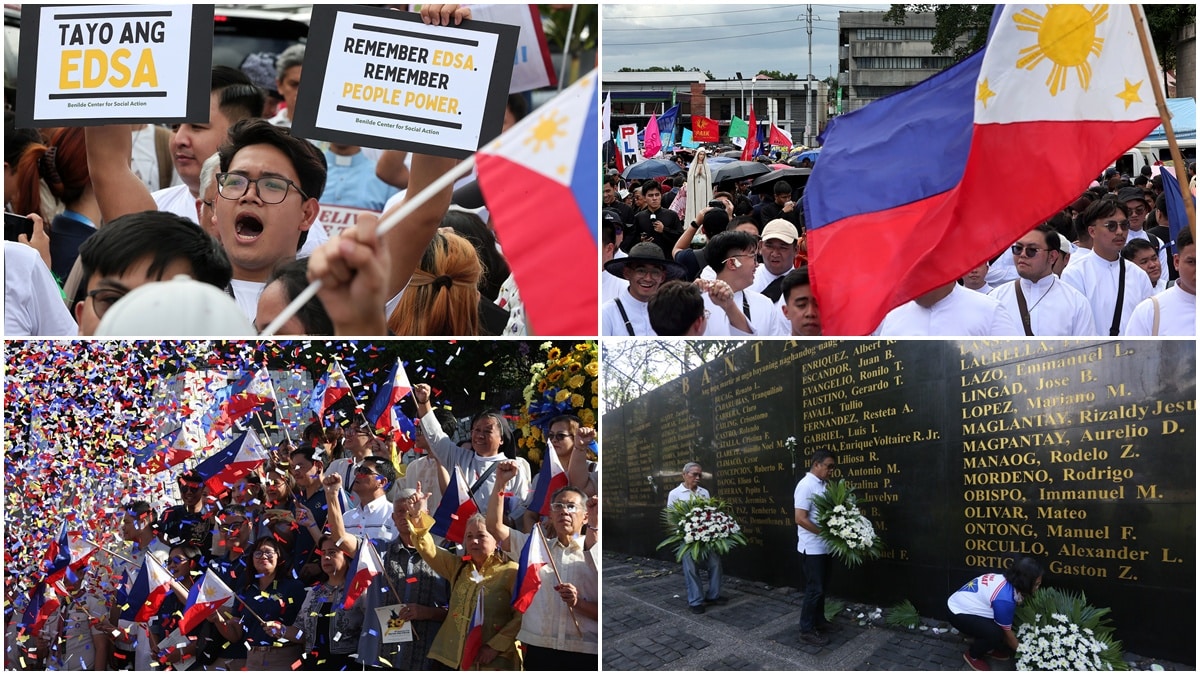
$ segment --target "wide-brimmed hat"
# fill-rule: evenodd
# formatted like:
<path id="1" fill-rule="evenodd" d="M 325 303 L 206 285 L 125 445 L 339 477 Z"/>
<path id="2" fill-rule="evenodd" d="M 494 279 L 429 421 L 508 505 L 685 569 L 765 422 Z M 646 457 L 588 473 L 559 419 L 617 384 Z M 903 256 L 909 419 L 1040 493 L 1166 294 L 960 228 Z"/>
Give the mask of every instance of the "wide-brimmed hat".
<path id="1" fill-rule="evenodd" d="M 628 256 L 611 260 L 604 265 L 606 271 L 618 277 L 624 278 L 625 264 L 651 264 L 663 267 L 667 275 L 667 280 L 682 278 L 686 273 L 685 268 L 679 264 L 667 259 L 659 245 L 649 242 L 641 242 L 633 246 Z"/>

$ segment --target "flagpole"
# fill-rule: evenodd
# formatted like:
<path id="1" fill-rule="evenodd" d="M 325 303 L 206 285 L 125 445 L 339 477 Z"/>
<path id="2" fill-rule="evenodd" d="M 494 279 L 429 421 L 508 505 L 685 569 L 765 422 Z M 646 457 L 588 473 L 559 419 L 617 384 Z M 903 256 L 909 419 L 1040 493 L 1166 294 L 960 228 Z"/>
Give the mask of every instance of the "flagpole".
<path id="1" fill-rule="evenodd" d="M 132 559 L 127 557 L 119 553 L 85 537 L 81 537 L 81 540 L 120 559 L 132 564 L 136 562 Z"/>
<path id="2" fill-rule="evenodd" d="M 562 585 L 563 582 L 555 564 L 553 555 L 547 555 L 548 560 L 556 578 L 558 585 Z M 542 530 L 540 523 L 533 526 L 549 554 L 550 548 Z M 582 638 L 582 633 L 580 625 L 575 615 L 573 607 L 569 606 L 567 607 L 572 619 L 578 635 Z"/>
<path id="3" fill-rule="evenodd" d="M 292 446 L 293 444 L 287 424 L 282 424 L 282 414 L 280 410 L 280 406 L 278 397 L 268 370 L 268 382 L 271 388 L 272 398 L 275 403 L 276 409 L 276 413 L 277 419 L 281 421 L 277 426 L 282 427 L 285 433 L 285 438 L 287 439 L 289 446 Z M 260 424 L 262 424 L 261 416 L 260 418 Z M 256 414 L 260 411 L 256 410 Z"/>
<path id="4" fill-rule="evenodd" d="M 1139 4 L 1130 5 L 1147 69 L 1154 93 L 1156 104 L 1168 142 L 1179 185 L 1188 219 L 1188 227 L 1194 238 L 1196 230 L 1196 217 L 1193 197 L 1190 193 L 1190 178 L 1175 137 L 1164 95 L 1154 68 L 1154 61 L 1149 40 L 1143 21 Z"/>

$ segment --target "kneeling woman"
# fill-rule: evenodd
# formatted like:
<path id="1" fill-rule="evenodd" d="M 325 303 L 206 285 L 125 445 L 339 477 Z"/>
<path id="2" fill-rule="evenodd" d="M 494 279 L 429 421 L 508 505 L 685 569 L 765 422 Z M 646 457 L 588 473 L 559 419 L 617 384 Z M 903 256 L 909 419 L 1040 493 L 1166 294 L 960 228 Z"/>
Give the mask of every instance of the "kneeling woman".
<path id="1" fill-rule="evenodd" d="M 1004 659 L 1017 650 L 1018 644 L 1013 628 L 1016 606 L 1038 589 L 1042 583 L 1043 568 L 1031 557 L 1018 557 L 1008 571 L 1001 574 L 989 573 L 976 577 L 949 597 L 948 606 L 951 613 L 950 623 L 963 634 L 974 638 L 974 642 L 964 655 L 964 659 L 974 670 L 990 670 L 985 654 Z"/>

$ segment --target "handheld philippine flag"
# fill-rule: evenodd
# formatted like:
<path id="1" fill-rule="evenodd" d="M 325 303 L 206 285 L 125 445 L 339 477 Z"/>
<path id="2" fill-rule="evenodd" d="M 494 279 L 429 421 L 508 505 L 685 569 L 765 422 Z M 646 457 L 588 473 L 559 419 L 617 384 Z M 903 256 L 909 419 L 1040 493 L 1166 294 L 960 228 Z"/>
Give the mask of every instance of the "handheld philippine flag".
<path id="1" fill-rule="evenodd" d="M 551 510 L 550 501 L 555 492 L 568 484 L 568 477 L 552 444 L 548 442 L 548 446 L 544 454 L 544 459 L 530 503 L 536 513 L 542 516 L 548 516 Z"/>
<path id="2" fill-rule="evenodd" d="M 209 570 L 203 573 L 199 581 L 193 585 L 189 592 L 182 618 L 179 625 L 179 629 L 182 634 L 187 634 L 219 609 L 223 605 L 234 597 L 234 593 L 218 575 Z"/>
<path id="3" fill-rule="evenodd" d="M 36 635 L 41 632 L 47 619 L 61 608 L 61 601 L 57 598 L 61 591 L 43 581 L 36 584 L 30 592 L 29 600 L 19 623 L 20 629 L 18 634 L 27 635 Z"/>
<path id="4" fill-rule="evenodd" d="M 226 387 L 216 395 L 215 414 L 211 414 L 207 423 L 210 439 L 233 426 L 235 422 L 275 399 L 274 391 L 268 371 L 263 367 L 252 373 L 245 373 L 232 384 Z"/>
<path id="5" fill-rule="evenodd" d="M 564 260 L 592 260 L 598 256 L 599 211 L 596 207 L 596 193 L 600 180 L 597 74 L 593 70 L 547 103 L 532 112 L 502 136 L 480 149 L 476 155 L 478 180 L 515 281 L 519 288 L 532 331 L 544 335 L 581 335 L 597 333 L 597 285 L 593 274 L 561 274 L 548 279 L 546 271 L 561 268 Z M 529 227 L 529 206 L 533 202 L 555 217 L 554 236 L 548 237 L 542 228 Z"/>
<path id="6" fill-rule="evenodd" d="M 72 561 L 69 537 L 65 521 L 61 524 L 59 535 L 49 543 L 43 561 L 44 583 L 51 584 L 65 574 Z"/>
<path id="7" fill-rule="evenodd" d="M 535 526 L 533 531 L 528 537 L 526 544 L 521 553 L 516 580 L 514 584 L 514 593 L 512 603 L 514 609 L 523 613 L 527 610 L 541 585 L 541 568 L 548 564 L 550 556 L 545 539 L 541 532 L 540 526 Z"/>
<path id="8" fill-rule="evenodd" d="M 1173 167 L 1162 166 L 1161 170 L 1163 193 L 1165 200 L 1168 219 L 1168 227 L 1170 239 L 1170 253 L 1179 253 L 1175 243 L 1180 232 L 1188 226 L 1188 217 L 1185 204 L 1175 172 Z M 1191 199 L 1195 202 L 1195 196 L 1189 195 Z"/>
<path id="9" fill-rule="evenodd" d="M 741 161 L 751 161 L 757 153 L 759 142 L 758 126 L 756 121 L 754 108 L 751 107 L 747 127 L 748 131 L 747 136 L 747 142 L 740 157 Z"/>
<path id="10" fill-rule="evenodd" d="M 648 159 L 657 156 L 662 149 L 663 145 L 660 137 L 660 133 L 657 116 L 652 115 L 645 128 L 644 132 L 643 153 L 644 157 Z"/>
<path id="11" fill-rule="evenodd" d="M 388 379 L 380 389 L 366 413 L 366 417 L 376 430 L 388 431 L 398 426 L 394 406 L 413 390 L 403 366 L 402 362 L 398 359 L 390 374 Z"/>
<path id="12" fill-rule="evenodd" d="M 319 420 L 324 418 L 327 411 L 332 405 L 352 391 L 350 384 L 337 361 L 331 361 L 330 367 L 320 379 L 313 391 L 310 403 L 310 408 Z"/>
<path id="13" fill-rule="evenodd" d="M 913 87 L 832 120 L 822 137 L 822 159 L 812 173 L 803 198 L 812 283 L 827 335 L 865 335 L 874 329 L 889 310 L 956 278 L 999 252 L 1070 203 L 1105 166 L 1159 125 L 1148 74 L 1129 5 L 1006 5 L 997 7 L 985 50 Z M 1045 180 L 1027 182 L 1009 168 L 1020 166 L 1043 167 Z M 996 194 L 1022 194 L 997 209 Z M 968 251 L 971 255 L 944 255 L 947 250 Z M 865 237 L 875 243 L 868 248 L 857 246 Z"/>
<path id="14" fill-rule="evenodd" d="M 185 419 L 182 426 L 167 434 L 159 444 L 149 446 L 139 454 L 139 472 L 151 474 L 162 472 L 185 461 L 193 456 L 202 449 L 203 443 L 195 422 L 190 419 Z"/>
<path id="15" fill-rule="evenodd" d="M 195 467 L 195 471 L 204 479 L 210 495 L 218 497 L 227 492 L 229 488 L 263 464 L 269 456 L 256 435 L 252 430 L 248 430 L 223 449 L 209 457 Z"/>
<path id="16" fill-rule="evenodd" d="M 450 482 L 434 515 L 435 524 L 430 529 L 431 534 L 443 537 L 457 543 L 462 543 L 465 532 L 466 522 L 473 514 L 478 512 L 478 506 L 470 495 L 466 481 L 459 467 L 455 466 Z"/>
<path id="17" fill-rule="evenodd" d="M 793 142 L 789 134 L 771 123 L 769 131 L 768 144 L 775 146 L 785 146 L 789 148 L 793 146 Z"/>
<path id="18" fill-rule="evenodd" d="M 364 537 L 350 566 L 346 594 L 341 605 L 343 609 L 349 609 L 367 589 L 374 578 L 383 572 L 384 567 L 380 557 L 370 539 Z"/>
<path id="19" fill-rule="evenodd" d="M 142 565 L 126 598 L 126 603 L 120 616 L 123 619 L 139 623 L 147 622 L 158 613 L 159 607 L 171 589 L 172 576 L 153 555 L 145 554 Z"/>
<path id="20" fill-rule="evenodd" d="M 717 121 L 714 119 L 699 115 L 692 115 L 692 140 L 698 143 L 711 142 L 715 142 L 719 141 L 719 129 Z M 731 124 L 731 135 L 733 130 Z"/>
<path id="21" fill-rule="evenodd" d="M 484 601 L 483 587 L 478 587 L 477 592 L 477 600 L 475 609 L 468 625 L 464 646 L 460 669 L 467 670 L 471 668 L 478 656 L 480 650 L 483 645 Z"/>

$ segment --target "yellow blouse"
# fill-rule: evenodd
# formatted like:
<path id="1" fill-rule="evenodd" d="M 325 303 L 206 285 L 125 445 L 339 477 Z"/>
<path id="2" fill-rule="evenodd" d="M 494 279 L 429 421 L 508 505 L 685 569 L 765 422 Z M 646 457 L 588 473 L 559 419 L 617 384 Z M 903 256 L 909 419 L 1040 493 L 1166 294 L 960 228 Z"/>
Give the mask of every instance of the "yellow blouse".
<path id="1" fill-rule="evenodd" d="M 434 545 L 429 529 L 433 524 L 433 519 L 427 514 L 422 514 L 421 522 L 413 524 L 412 539 L 421 556 L 432 569 L 451 582 L 449 611 L 429 650 L 428 657 L 454 669 L 459 669 L 469 624 L 476 607 L 478 593 L 484 593 L 483 643 L 500 653 L 494 660 L 478 669 L 514 671 L 521 670 L 521 657 L 515 645 L 515 639 L 521 627 L 522 615 L 512 608 L 512 595 L 519 564 L 506 558 L 499 550 L 488 560 L 481 571 L 482 581 L 473 581 L 474 564 Z"/>

